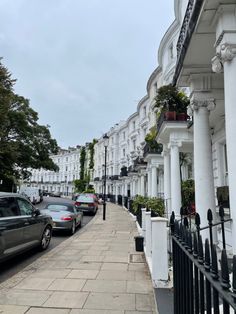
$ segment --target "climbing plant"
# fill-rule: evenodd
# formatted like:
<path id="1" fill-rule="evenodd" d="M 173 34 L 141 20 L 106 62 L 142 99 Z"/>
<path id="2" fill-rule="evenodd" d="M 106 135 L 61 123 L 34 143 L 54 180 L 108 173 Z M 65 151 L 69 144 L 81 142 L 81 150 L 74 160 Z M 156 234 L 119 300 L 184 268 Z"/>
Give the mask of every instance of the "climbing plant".
<path id="1" fill-rule="evenodd" d="M 85 167 L 86 151 L 84 146 L 83 146 L 80 153 L 80 180 L 84 180 L 85 171 Z"/>
<path id="2" fill-rule="evenodd" d="M 98 141 L 96 139 L 93 139 L 93 142 L 89 144 L 90 159 L 89 162 L 89 169 L 92 169 L 90 170 L 94 169 L 94 147 L 95 145 Z"/>

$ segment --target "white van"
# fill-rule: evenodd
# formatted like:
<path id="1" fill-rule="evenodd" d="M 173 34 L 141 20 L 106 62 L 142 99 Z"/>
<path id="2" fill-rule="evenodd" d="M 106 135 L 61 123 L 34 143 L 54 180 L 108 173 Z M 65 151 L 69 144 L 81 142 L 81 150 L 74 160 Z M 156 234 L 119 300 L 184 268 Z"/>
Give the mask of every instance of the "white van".
<path id="1" fill-rule="evenodd" d="M 33 204 L 40 203 L 41 200 L 40 189 L 36 187 L 21 186 L 19 190 L 19 193 L 26 196 Z"/>

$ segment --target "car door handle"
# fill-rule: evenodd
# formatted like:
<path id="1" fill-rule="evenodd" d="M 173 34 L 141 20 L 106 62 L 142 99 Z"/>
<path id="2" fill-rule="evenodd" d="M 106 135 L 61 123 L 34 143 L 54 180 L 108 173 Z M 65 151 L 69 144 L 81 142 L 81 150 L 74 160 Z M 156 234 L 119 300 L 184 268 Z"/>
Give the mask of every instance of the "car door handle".
<path id="1" fill-rule="evenodd" d="M 29 222 L 25 222 L 24 225 L 29 225 Z"/>

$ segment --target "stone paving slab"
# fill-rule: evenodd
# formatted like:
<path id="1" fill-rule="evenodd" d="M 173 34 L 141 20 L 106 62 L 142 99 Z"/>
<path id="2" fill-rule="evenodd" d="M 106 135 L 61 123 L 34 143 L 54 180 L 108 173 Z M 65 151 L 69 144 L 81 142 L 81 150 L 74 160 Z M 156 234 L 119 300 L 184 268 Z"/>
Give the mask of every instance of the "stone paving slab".
<path id="1" fill-rule="evenodd" d="M 82 279 L 57 279 L 53 281 L 53 282 L 47 289 L 47 290 L 62 291 L 81 291 L 81 290 L 84 286 L 86 282 L 86 280 Z"/>
<path id="2" fill-rule="evenodd" d="M 113 204 L 108 204 L 106 221 L 102 221 L 102 213 L 100 209 L 96 216 L 83 228 L 78 231 L 75 235 L 70 237 L 54 249 L 44 255 L 25 269 L 8 280 L 0 284 L 0 313 L 5 314 L 131 314 L 157 314 L 156 307 L 149 271 L 143 253 L 135 252 L 134 238 L 137 234 L 136 224 L 125 210 Z"/>
<path id="3" fill-rule="evenodd" d="M 64 292 L 54 292 L 49 298 L 43 305 L 45 307 L 64 308 L 82 308 L 88 296 L 88 292 L 68 292 L 62 291 Z"/>
<path id="4" fill-rule="evenodd" d="M 87 280 L 87 281 L 82 290 L 82 291 L 95 292 L 108 292 L 125 293 L 126 291 L 126 281 L 104 280 Z"/>
<path id="5" fill-rule="evenodd" d="M 30 308 L 30 310 L 26 313 L 29 314 L 70 314 L 70 309 L 59 309 L 43 308 Z"/>
<path id="6" fill-rule="evenodd" d="M 22 314 L 26 313 L 26 312 L 29 308 L 30 307 L 24 306 L 8 305 L 0 305 L 0 313 L 3 314 Z"/>
<path id="7" fill-rule="evenodd" d="M 113 293 L 115 294 L 107 293 L 90 293 L 88 298 L 84 306 L 84 308 L 90 309 L 94 309 L 115 310 L 135 310 L 135 295 L 133 294 L 125 294 Z"/>

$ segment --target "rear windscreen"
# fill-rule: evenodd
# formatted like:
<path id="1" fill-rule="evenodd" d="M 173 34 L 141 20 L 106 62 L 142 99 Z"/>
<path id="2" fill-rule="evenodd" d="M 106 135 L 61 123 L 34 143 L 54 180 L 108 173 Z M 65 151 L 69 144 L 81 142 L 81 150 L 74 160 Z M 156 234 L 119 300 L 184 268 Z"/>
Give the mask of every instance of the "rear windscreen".
<path id="1" fill-rule="evenodd" d="M 94 202 L 94 201 L 93 197 L 87 196 L 79 196 L 77 199 L 78 202 Z"/>
<path id="2" fill-rule="evenodd" d="M 53 204 L 49 204 L 47 207 L 47 209 L 52 210 L 64 211 L 68 211 L 73 212 L 74 210 L 72 209 L 74 208 L 66 205 Z"/>

